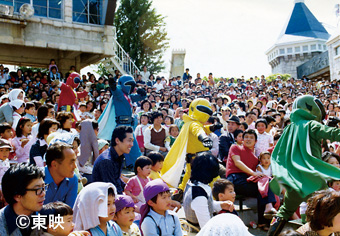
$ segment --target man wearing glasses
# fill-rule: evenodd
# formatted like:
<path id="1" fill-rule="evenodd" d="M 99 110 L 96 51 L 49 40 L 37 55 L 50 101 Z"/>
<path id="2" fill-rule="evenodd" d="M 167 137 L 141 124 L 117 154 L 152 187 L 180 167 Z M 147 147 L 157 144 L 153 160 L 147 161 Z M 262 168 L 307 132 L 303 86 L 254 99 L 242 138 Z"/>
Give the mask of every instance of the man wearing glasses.
<path id="1" fill-rule="evenodd" d="M 56 142 L 50 146 L 47 150 L 45 158 L 46 158 L 45 177 L 45 183 L 49 185 L 46 193 L 46 197 L 45 204 L 52 202 L 59 201 L 64 202 L 72 208 L 76 199 L 77 195 L 78 185 L 78 178 L 74 175 L 74 171 L 76 167 L 76 156 L 71 146 L 67 144 L 59 142 Z"/>
<path id="2" fill-rule="evenodd" d="M 32 229 L 32 223 L 31 226 L 28 222 L 33 222 L 32 216 L 36 215 L 38 211 L 42 209 L 45 198 L 46 190 L 46 186 L 44 182 L 44 172 L 36 166 L 21 163 L 11 167 L 4 175 L 2 181 L 2 189 L 5 200 L 9 205 L 0 210 L 0 235 L 14 235 L 18 236 L 25 235 L 38 235 L 38 228 Z"/>

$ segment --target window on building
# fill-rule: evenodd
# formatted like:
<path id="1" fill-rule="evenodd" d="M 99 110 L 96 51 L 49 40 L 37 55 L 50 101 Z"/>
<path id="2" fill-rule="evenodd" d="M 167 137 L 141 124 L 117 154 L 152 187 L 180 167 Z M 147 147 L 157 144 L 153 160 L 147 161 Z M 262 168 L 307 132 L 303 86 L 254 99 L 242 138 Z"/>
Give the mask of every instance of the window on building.
<path id="1" fill-rule="evenodd" d="M 323 50 L 326 50 L 326 45 L 323 45 Z"/>
<path id="2" fill-rule="evenodd" d="M 318 44 L 318 49 L 321 50 L 322 48 L 321 44 Z"/>
<path id="3" fill-rule="evenodd" d="M 308 51 L 308 45 L 304 46 L 303 45 L 303 50 L 304 52 Z"/>
<path id="4" fill-rule="evenodd" d="M 287 48 L 287 53 L 292 53 L 293 51 L 293 49 L 291 48 Z"/>
<path id="5" fill-rule="evenodd" d="M 281 55 L 285 54 L 285 49 L 279 49 L 280 55 Z"/>
<path id="6" fill-rule="evenodd" d="M 295 52 L 300 52 L 300 47 L 295 47 Z"/>
<path id="7" fill-rule="evenodd" d="M 101 24 L 102 1 L 98 0 L 73 0 L 73 21 L 78 22 L 92 24 Z"/>
<path id="8" fill-rule="evenodd" d="M 335 48 L 335 54 L 336 56 L 340 55 L 340 46 L 339 46 Z"/>
<path id="9" fill-rule="evenodd" d="M 311 45 L 311 50 L 316 50 L 316 44 L 312 44 L 314 45 Z"/>
<path id="10" fill-rule="evenodd" d="M 14 6 L 14 12 L 19 13 L 20 8 L 24 3 L 30 4 L 34 7 L 34 11 L 35 11 L 34 15 L 37 16 L 53 18 L 61 19 L 62 17 L 62 10 L 63 0 L 0 0 L 0 4 L 2 4 Z"/>

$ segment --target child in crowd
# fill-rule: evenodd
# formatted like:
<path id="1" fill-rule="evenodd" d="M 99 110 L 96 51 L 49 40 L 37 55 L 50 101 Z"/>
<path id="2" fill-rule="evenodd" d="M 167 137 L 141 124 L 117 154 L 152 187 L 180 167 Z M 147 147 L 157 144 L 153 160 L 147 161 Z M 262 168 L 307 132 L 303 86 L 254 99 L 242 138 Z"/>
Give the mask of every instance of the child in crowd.
<path id="1" fill-rule="evenodd" d="M 248 124 L 246 122 L 242 122 L 239 127 L 239 129 L 243 131 L 243 132 L 247 130 L 248 128 Z"/>
<path id="2" fill-rule="evenodd" d="M 239 129 L 237 129 L 236 131 L 235 129 L 234 135 L 235 139 L 235 143 L 239 146 L 241 146 L 243 143 L 243 133 L 245 132 Z"/>
<path id="3" fill-rule="evenodd" d="M 173 123 L 174 125 L 174 121 L 173 117 L 168 115 L 168 116 L 165 117 L 164 122 L 166 127 L 169 128 Z"/>
<path id="4" fill-rule="evenodd" d="M 141 236 L 140 230 L 139 230 L 138 226 L 134 223 L 133 222 L 135 218 L 135 209 L 133 200 L 130 196 L 124 195 L 118 195 L 116 198 L 115 202 L 116 208 L 116 212 L 114 218 L 114 220 L 120 227 L 124 236 Z"/>
<path id="5" fill-rule="evenodd" d="M 29 118 L 33 123 L 38 119 L 35 116 L 36 111 L 35 106 L 36 105 L 32 102 L 27 102 L 25 106 L 25 110 L 24 110 L 26 114 L 25 115 L 24 117 Z"/>
<path id="6" fill-rule="evenodd" d="M 171 202 L 170 193 L 169 187 L 167 185 L 164 181 L 160 179 L 150 181 L 145 187 L 144 190 L 144 195 L 146 203 L 141 208 L 141 216 L 140 227 L 142 232 L 144 236 L 150 236 L 167 235 L 182 236 L 182 233 L 179 219 L 175 212 L 169 211 Z"/>
<path id="7" fill-rule="evenodd" d="M 326 151 L 326 152 L 323 153 L 322 158 L 323 161 L 328 163 L 338 168 L 340 168 L 340 156 L 334 153 Z"/>
<path id="8" fill-rule="evenodd" d="M 271 147 L 272 147 L 274 143 L 273 138 L 272 136 L 265 132 L 266 129 L 268 125 L 266 120 L 264 119 L 260 119 L 256 121 L 255 125 L 257 136 L 257 141 L 255 145 L 255 154 L 258 158 L 260 154 L 260 153 L 264 151 L 266 151 Z"/>
<path id="9" fill-rule="evenodd" d="M 0 124 L 0 136 L 1 138 L 6 140 L 10 142 L 10 143 L 12 142 L 13 134 L 13 130 L 11 126 L 7 122 Z M 9 158 L 7 159 L 12 160 L 15 156 L 15 150 L 12 146 L 12 149 L 9 155 Z"/>
<path id="10" fill-rule="evenodd" d="M 17 160 L 18 163 L 27 162 L 29 161 L 29 153 L 34 140 L 33 139 L 32 135 L 30 134 L 32 130 L 32 123 L 30 119 L 28 118 L 24 118 L 24 117 L 19 120 L 16 130 L 16 135 L 17 136 L 12 139 L 12 145 L 15 149 L 16 156 Z"/>
<path id="11" fill-rule="evenodd" d="M 262 172 L 264 174 L 269 177 L 272 177 L 271 162 L 271 155 L 269 151 L 264 151 L 260 153 L 259 158 L 260 164 L 256 167 L 257 171 Z"/>
<path id="12" fill-rule="evenodd" d="M 340 192 L 340 180 L 331 180 L 327 182 L 328 185 L 330 189 L 335 191 Z"/>
<path id="13" fill-rule="evenodd" d="M 11 141 L 11 140 L 13 137 L 13 131 L 11 126 L 7 123 L 4 123 L 0 124 L 0 135 L 2 139 L 7 139 L 5 140 Z"/>
<path id="14" fill-rule="evenodd" d="M 327 152 L 324 152 L 322 156 L 322 160 L 338 168 L 340 168 L 339 161 L 340 163 L 340 156 L 334 153 L 326 151 Z M 337 191 L 340 191 L 340 180 L 331 180 L 327 182 L 327 183 L 330 189 Z"/>
<path id="15" fill-rule="evenodd" d="M 152 163 L 151 172 L 149 176 L 150 179 L 154 180 L 160 178 L 161 178 L 161 176 L 160 172 L 163 166 L 164 158 L 164 157 L 161 153 L 153 151 L 149 153 L 148 156 L 151 159 Z"/>
<path id="16" fill-rule="evenodd" d="M 3 198 L 1 190 L 2 182 L 2 178 L 6 171 L 10 168 L 10 164 L 8 159 L 10 152 L 12 148 L 10 142 L 4 139 L 0 139 L 0 208 L 4 207 L 5 205 L 5 201 Z"/>
<path id="17" fill-rule="evenodd" d="M 183 205 L 184 210 L 186 219 L 192 224 L 201 228 L 212 218 L 214 212 L 219 212 L 223 209 L 232 212 L 234 211 L 234 207 L 233 202 L 229 201 L 220 201 L 220 202 L 213 200 L 212 192 L 211 188 L 209 184 L 214 178 L 218 176 L 219 168 L 219 164 L 217 158 L 213 156 L 210 152 L 201 152 L 197 154 L 191 165 L 191 175 L 190 180 L 187 184 L 184 192 Z"/>
<path id="18" fill-rule="evenodd" d="M 98 144 L 99 154 L 101 154 L 106 150 L 109 148 L 109 144 L 106 140 L 102 139 L 98 139 Z"/>
<path id="19" fill-rule="evenodd" d="M 134 132 L 135 136 L 137 140 L 138 145 L 142 153 L 146 152 L 145 151 L 144 142 L 144 135 L 143 135 L 146 129 L 150 126 L 149 121 L 149 116 L 146 114 L 142 114 L 140 117 L 140 123 L 136 128 Z"/>
<path id="20" fill-rule="evenodd" d="M 46 224 L 42 228 L 44 232 L 42 235 L 47 236 L 67 236 L 72 232 L 73 232 L 74 227 L 73 218 L 73 211 L 71 207 L 66 204 L 62 202 L 52 202 L 43 206 L 42 210 L 39 213 L 44 216 L 47 216 Z M 62 222 L 60 219 L 60 224 L 57 224 L 56 217 L 62 217 Z"/>
<path id="21" fill-rule="evenodd" d="M 215 182 L 214 182 L 212 190 L 213 197 L 214 197 L 216 201 L 230 201 L 233 203 L 235 202 L 236 194 L 234 190 L 234 185 L 229 180 L 223 179 L 219 179 Z M 238 214 L 235 209 L 233 211 L 223 210 L 222 210 L 217 214 L 226 213 L 231 213 L 237 215 L 239 215 Z"/>
<path id="22" fill-rule="evenodd" d="M 151 172 L 152 160 L 146 156 L 142 156 L 138 158 L 137 159 L 135 163 L 134 170 L 136 176 L 130 178 L 125 187 L 124 193 L 131 197 L 133 197 L 132 198 L 136 205 L 136 212 L 139 212 L 141 205 L 145 203 L 145 201 L 143 193 L 145 185 L 150 181 L 150 178 L 148 177 Z"/>
<path id="23" fill-rule="evenodd" d="M 88 118 L 88 114 L 86 110 L 86 103 L 81 103 L 80 102 L 79 107 L 77 111 L 77 114 L 81 120 L 84 120 Z"/>
<path id="24" fill-rule="evenodd" d="M 166 140 L 170 142 L 170 148 L 174 143 L 179 134 L 179 129 L 177 125 L 173 124 L 171 126 L 170 124 L 169 130 L 169 134 L 168 138 L 171 140 Z"/>
<path id="25" fill-rule="evenodd" d="M 15 131 L 16 130 L 18 123 L 21 118 L 24 111 L 25 105 L 25 103 L 23 101 L 18 99 L 19 100 L 17 100 L 10 102 L 10 106 L 11 106 L 14 112 L 13 113 L 13 122 L 12 127 Z"/>
<path id="26" fill-rule="evenodd" d="M 50 61 L 49 70 L 51 74 L 51 67 L 55 67 L 56 69 L 56 71 L 58 71 L 58 67 L 57 67 L 55 59 L 51 59 Z"/>
<path id="27" fill-rule="evenodd" d="M 74 211 L 73 215 L 75 224 L 75 230 L 85 230 L 91 233 L 91 236 L 122 236 L 122 232 L 120 228 L 113 220 L 115 213 L 116 209 L 115 204 L 115 197 L 117 196 L 117 192 L 115 187 L 112 183 L 96 182 L 88 185 L 83 188 L 83 189 L 78 195 L 73 209 Z"/>
<path id="28" fill-rule="evenodd" d="M 30 164 L 36 165 L 40 167 L 44 167 L 44 156 L 47 150 L 48 145 L 47 142 L 47 137 L 52 133 L 57 131 L 60 125 L 60 123 L 53 119 L 47 118 L 45 118 L 41 123 L 39 127 L 39 131 L 37 137 L 37 141 L 32 146 L 30 150 L 29 157 Z"/>

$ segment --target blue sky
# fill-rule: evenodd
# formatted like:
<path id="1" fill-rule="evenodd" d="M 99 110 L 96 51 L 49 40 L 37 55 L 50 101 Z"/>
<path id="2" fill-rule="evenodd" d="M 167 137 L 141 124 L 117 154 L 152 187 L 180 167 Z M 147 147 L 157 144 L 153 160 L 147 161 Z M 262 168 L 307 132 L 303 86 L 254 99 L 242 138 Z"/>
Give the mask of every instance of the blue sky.
<path id="1" fill-rule="evenodd" d="M 192 75 L 196 75 L 199 71 L 205 77 L 210 71 L 217 77 L 239 77 L 243 74 L 246 78 L 252 76 L 268 75 L 272 72 L 264 52 L 274 44 L 290 14 L 294 6 L 294 0 L 153 0 L 153 5 L 159 13 L 166 17 L 167 29 L 168 35 L 170 39 L 170 48 L 164 56 L 167 68 L 162 74 L 168 77 L 170 68 L 171 53 L 172 49 L 186 49 L 185 67 L 189 67 Z M 334 12 L 334 8 L 335 4 L 340 3 L 338 0 L 305 0 L 306 5 L 320 22 L 336 26 L 336 18 Z"/>

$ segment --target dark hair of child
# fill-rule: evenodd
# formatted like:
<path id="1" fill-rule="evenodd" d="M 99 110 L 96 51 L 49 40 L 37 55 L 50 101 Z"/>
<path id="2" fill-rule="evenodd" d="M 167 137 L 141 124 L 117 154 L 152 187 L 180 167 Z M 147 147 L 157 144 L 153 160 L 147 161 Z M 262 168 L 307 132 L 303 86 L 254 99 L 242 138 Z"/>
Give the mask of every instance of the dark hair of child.
<path id="1" fill-rule="evenodd" d="M 17 137 L 21 137 L 22 135 L 22 130 L 26 123 L 32 121 L 28 118 L 22 117 L 19 121 L 16 128 L 16 135 Z"/>
<path id="2" fill-rule="evenodd" d="M 149 157 L 145 156 L 141 156 L 139 157 L 138 157 L 135 163 L 134 170 L 134 171 L 136 175 L 138 174 L 137 169 L 139 166 L 142 170 L 145 166 L 149 165 L 152 165 L 153 162 L 152 161 Z"/>
<path id="3" fill-rule="evenodd" d="M 241 130 L 238 129 L 234 131 L 234 137 L 236 138 L 239 134 L 243 134 L 244 132 Z"/>
<path id="4" fill-rule="evenodd" d="M 151 152 L 146 156 L 150 158 L 152 162 L 152 166 L 156 165 L 157 162 L 164 162 L 164 157 L 161 153 L 154 151 Z"/>
<path id="5" fill-rule="evenodd" d="M 1 124 L 0 125 L 0 134 L 4 133 L 6 130 L 11 129 L 13 128 L 7 123 L 3 123 Z"/>
<path id="6" fill-rule="evenodd" d="M 108 196 L 115 196 L 114 190 L 112 188 L 108 188 Z"/>
<path id="7" fill-rule="evenodd" d="M 25 110 L 27 110 L 31 108 L 31 107 L 35 107 L 35 104 L 32 102 L 27 102 L 25 106 Z"/>
<path id="8" fill-rule="evenodd" d="M 52 202 L 45 205 L 43 207 L 39 214 L 47 216 L 46 226 L 45 224 L 46 228 L 45 230 L 43 226 L 43 228 L 46 233 L 47 231 L 47 227 L 51 224 L 49 223 L 53 223 L 52 221 L 50 222 L 50 219 L 54 220 L 54 216 L 53 218 L 50 217 L 51 215 L 56 216 L 61 216 L 61 217 L 69 215 L 73 215 L 73 211 L 71 207 L 64 203 L 59 201 L 55 202 Z"/>
<path id="9" fill-rule="evenodd" d="M 170 190 L 163 192 L 157 194 L 157 195 L 150 199 L 152 202 L 157 203 L 157 200 L 158 196 L 164 196 L 162 195 L 166 193 L 167 194 L 171 193 L 170 192 Z"/>
<path id="10" fill-rule="evenodd" d="M 170 119 L 170 123 L 173 124 L 174 124 L 174 118 L 171 116 L 166 116 L 165 119 L 168 118 Z"/>
<path id="11" fill-rule="evenodd" d="M 169 131 L 169 135 L 171 133 L 172 129 L 178 129 L 179 130 L 178 126 L 174 124 L 172 124 L 171 126 L 170 124 Z"/>
<path id="12" fill-rule="evenodd" d="M 268 125 L 268 124 L 266 120 L 264 119 L 258 119 L 255 124 L 255 128 L 257 128 L 258 123 L 264 123 L 267 129 Z"/>
<path id="13" fill-rule="evenodd" d="M 150 117 L 146 114 L 145 113 L 141 115 L 140 118 L 140 124 L 141 122 L 141 118 L 144 117 L 148 118 L 148 122 L 150 119 Z"/>
<path id="14" fill-rule="evenodd" d="M 261 159 L 264 155 L 268 155 L 271 156 L 271 153 L 268 151 L 264 151 L 262 152 L 261 152 L 259 156 L 259 160 L 261 160 Z"/>
<path id="15" fill-rule="evenodd" d="M 218 196 L 219 193 L 224 193 L 226 189 L 230 186 L 234 186 L 233 183 L 226 179 L 219 179 L 214 182 L 212 190 L 213 197 L 214 197 L 216 201 L 219 201 L 219 197 Z"/>

